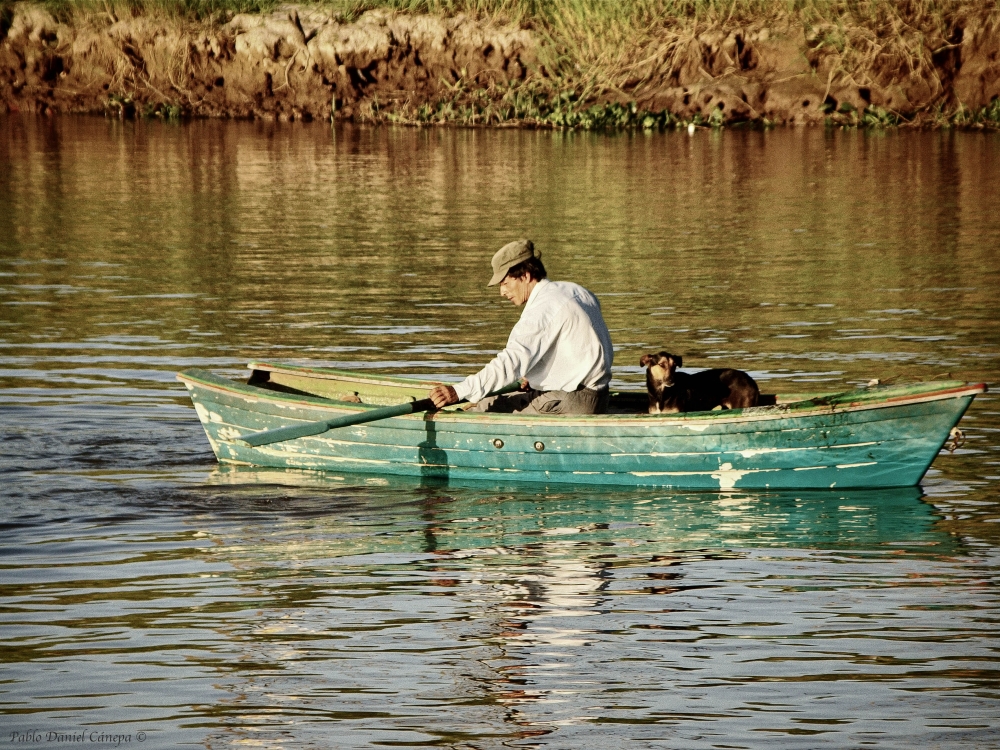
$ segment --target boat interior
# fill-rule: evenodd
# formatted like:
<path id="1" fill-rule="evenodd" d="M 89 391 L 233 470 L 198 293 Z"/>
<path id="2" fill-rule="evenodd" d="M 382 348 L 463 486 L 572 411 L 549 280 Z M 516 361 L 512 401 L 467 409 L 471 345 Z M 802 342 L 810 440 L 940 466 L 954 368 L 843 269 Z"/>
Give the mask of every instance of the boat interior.
<path id="1" fill-rule="evenodd" d="M 287 394 L 314 396 L 341 402 L 380 406 L 387 406 L 402 403 L 409 399 L 426 398 L 428 390 L 441 383 L 435 381 L 383 376 L 371 377 L 355 372 L 252 363 L 248 366 L 251 372 L 246 384 L 253 386 Z M 612 389 L 608 414 L 644 414 L 648 412 L 649 400 L 646 391 Z M 772 394 L 761 394 L 759 406 L 801 400 L 810 396 L 797 395 L 790 399 L 780 399 Z M 455 411 L 469 407 L 467 403 L 448 408 Z"/>

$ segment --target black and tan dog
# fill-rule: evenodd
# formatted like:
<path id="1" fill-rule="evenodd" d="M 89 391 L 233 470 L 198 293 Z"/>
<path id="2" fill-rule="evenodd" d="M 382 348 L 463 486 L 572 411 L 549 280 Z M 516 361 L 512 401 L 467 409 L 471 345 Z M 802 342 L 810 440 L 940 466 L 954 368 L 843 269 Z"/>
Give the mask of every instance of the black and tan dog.
<path id="1" fill-rule="evenodd" d="M 733 369 L 711 369 L 692 374 L 675 372 L 682 364 L 682 357 L 662 351 L 656 354 L 648 354 L 641 356 L 640 365 L 647 368 L 647 385 L 649 396 L 649 414 L 713 410 L 719 406 L 730 409 L 757 406 L 760 396 L 757 384 L 747 373 Z"/>

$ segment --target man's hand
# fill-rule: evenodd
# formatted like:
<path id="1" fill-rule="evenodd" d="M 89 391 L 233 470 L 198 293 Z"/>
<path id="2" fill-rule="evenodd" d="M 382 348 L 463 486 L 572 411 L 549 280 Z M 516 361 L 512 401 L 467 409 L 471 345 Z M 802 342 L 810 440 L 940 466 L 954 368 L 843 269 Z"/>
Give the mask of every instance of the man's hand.
<path id="1" fill-rule="evenodd" d="M 441 385 L 436 387 L 429 392 L 429 397 L 434 403 L 437 408 L 440 409 L 451 404 L 457 403 L 460 400 L 454 388 L 448 385 Z"/>

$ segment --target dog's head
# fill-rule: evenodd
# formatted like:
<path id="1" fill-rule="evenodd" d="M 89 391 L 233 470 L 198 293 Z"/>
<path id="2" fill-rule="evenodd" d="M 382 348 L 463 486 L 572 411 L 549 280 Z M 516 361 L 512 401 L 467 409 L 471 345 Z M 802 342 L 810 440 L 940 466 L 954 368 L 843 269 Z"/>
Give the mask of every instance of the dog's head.
<path id="1" fill-rule="evenodd" d="M 643 355 L 640 360 L 640 365 L 647 368 L 647 373 L 658 386 L 667 386 L 672 385 L 673 375 L 676 369 L 682 366 L 682 357 L 665 351 L 659 353 Z"/>

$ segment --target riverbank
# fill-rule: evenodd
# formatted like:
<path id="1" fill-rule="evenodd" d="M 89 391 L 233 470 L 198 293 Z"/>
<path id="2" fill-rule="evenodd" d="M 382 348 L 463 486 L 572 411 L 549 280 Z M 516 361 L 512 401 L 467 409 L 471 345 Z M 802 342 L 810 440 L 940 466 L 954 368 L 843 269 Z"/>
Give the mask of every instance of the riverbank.
<path id="1" fill-rule="evenodd" d="M 836 2 L 791 13 L 781 3 L 716 3 L 668 13 L 651 0 L 639 0 L 627 11 L 595 13 L 600 0 L 578 3 L 560 0 L 532 17 L 506 2 L 477 13 L 404 13 L 388 1 L 364 5 L 256 6 L 261 12 L 168 13 L 156 6 L 106 4 L 72 8 L 64 3 L 3 5 L 0 24 L 0 112 L 103 112 L 120 117 L 218 117 L 299 120 L 326 118 L 415 124 L 510 125 L 598 128 L 755 124 L 820 124 L 850 126 L 1000 126 L 1000 13 L 994 8 L 960 3 L 855 3 L 838 10 Z"/>

